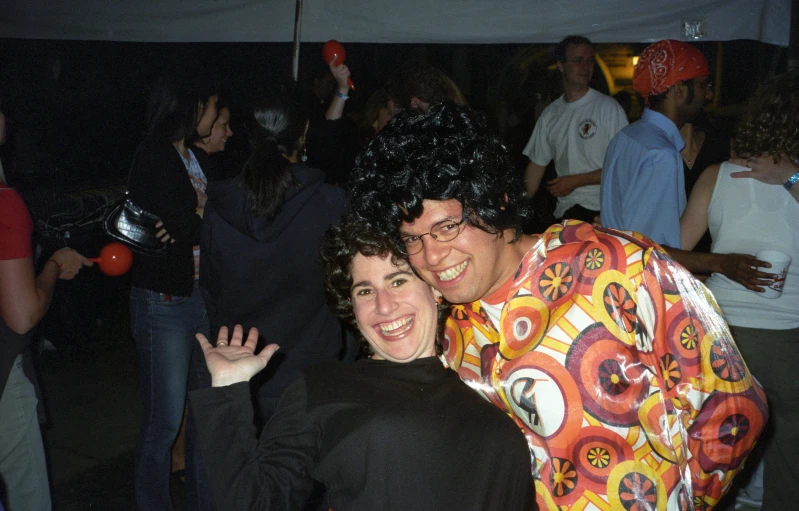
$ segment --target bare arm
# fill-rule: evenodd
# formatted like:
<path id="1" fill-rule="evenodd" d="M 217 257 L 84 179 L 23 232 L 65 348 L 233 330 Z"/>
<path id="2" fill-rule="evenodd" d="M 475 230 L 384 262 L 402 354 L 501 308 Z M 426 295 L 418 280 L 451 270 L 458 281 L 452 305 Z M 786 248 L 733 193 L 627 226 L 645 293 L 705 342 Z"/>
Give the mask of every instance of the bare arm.
<path id="1" fill-rule="evenodd" d="M 664 247 L 672 258 L 692 273 L 700 275 L 714 273 L 719 273 L 739 283 L 748 289 L 757 292 L 763 292 L 765 287 L 773 281 L 773 274 L 760 271 L 758 267 L 771 267 L 770 263 L 758 260 L 752 255 L 735 253 L 725 254 L 703 253 L 677 249 L 670 247 Z"/>
<path id="2" fill-rule="evenodd" d="M 716 164 L 709 167 L 700 175 L 693 189 L 686 208 L 680 219 L 681 245 L 684 250 L 692 250 L 708 229 L 708 210 L 719 171 L 720 165 Z"/>
<path id="3" fill-rule="evenodd" d="M 90 266 L 94 264 L 77 252 L 69 248 L 63 248 L 56 252 L 45 264 L 39 276 L 35 276 L 32 258 L 24 258 L 0 261 L 0 315 L 5 323 L 15 332 L 23 334 L 32 329 L 43 318 L 49 307 L 57 278 L 68 280 L 72 279 L 84 265 Z"/>
<path id="4" fill-rule="evenodd" d="M 525 184 L 528 197 L 532 198 L 538 190 L 546 168 L 546 166 L 541 166 L 530 161 L 525 171 Z"/>
<path id="5" fill-rule="evenodd" d="M 708 210 L 718 176 L 720 165 L 712 165 L 702 172 L 693 189 L 686 208 L 680 220 L 681 242 L 683 250 L 668 248 L 669 254 L 679 263 L 694 274 L 720 273 L 753 291 L 762 292 L 771 279 L 771 274 L 759 271 L 758 267 L 770 265 L 748 254 L 722 254 L 691 252 L 708 228 Z"/>
<path id="6" fill-rule="evenodd" d="M 589 185 L 598 185 L 601 181 L 601 169 L 597 169 L 586 173 L 566 176 L 560 176 L 548 181 L 547 186 L 548 191 L 557 197 L 567 196 L 577 188 Z"/>
<path id="7" fill-rule="evenodd" d="M 337 92 L 347 97 L 349 91 L 349 87 L 347 80 L 350 76 L 350 69 L 344 64 L 334 65 L 336 57 L 328 63 L 331 72 L 337 83 Z M 336 120 L 342 117 L 346 101 L 337 94 L 334 94 L 326 114 L 326 120 Z"/>

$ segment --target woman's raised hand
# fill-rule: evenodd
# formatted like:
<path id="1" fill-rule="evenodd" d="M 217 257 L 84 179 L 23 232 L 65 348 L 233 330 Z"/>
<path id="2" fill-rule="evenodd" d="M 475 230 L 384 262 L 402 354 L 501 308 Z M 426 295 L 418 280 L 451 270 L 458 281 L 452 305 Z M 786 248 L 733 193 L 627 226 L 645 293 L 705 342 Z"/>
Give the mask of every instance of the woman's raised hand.
<path id="1" fill-rule="evenodd" d="M 243 330 L 241 325 L 235 325 L 232 335 L 228 341 L 228 327 L 221 327 L 217 339 L 216 346 L 212 346 L 206 337 L 202 333 L 197 333 L 196 337 L 203 351 L 208 369 L 211 374 L 213 387 L 227 386 L 236 383 L 247 381 L 264 368 L 273 355 L 279 348 L 277 344 L 270 344 L 265 347 L 256 356 L 255 351 L 258 338 L 258 332 L 257 328 L 251 328 L 245 341 L 243 338 Z"/>

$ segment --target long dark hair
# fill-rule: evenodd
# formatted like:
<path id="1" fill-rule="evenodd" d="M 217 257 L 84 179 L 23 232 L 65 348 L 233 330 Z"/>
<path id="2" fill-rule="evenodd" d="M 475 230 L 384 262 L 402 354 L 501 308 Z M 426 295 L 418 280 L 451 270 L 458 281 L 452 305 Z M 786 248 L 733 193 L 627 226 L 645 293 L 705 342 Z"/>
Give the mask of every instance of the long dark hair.
<path id="1" fill-rule="evenodd" d="M 287 191 L 298 184 L 291 170 L 293 164 L 287 159 L 296 151 L 301 152 L 303 137 L 309 117 L 308 112 L 298 94 L 283 94 L 257 101 L 253 108 L 251 136 L 253 151 L 243 170 L 243 185 L 250 197 L 256 214 L 271 217 L 277 214 L 285 201 Z"/>
<path id="2" fill-rule="evenodd" d="M 160 136 L 174 142 L 184 139 L 187 145 L 192 143 L 197 138 L 196 127 L 199 120 L 199 104 L 205 104 L 213 96 L 219 94 L 217 81 L 213 78 L 190 69 L 186 66 L 179 66 L 169 72 L 160 75 L 154 83 L 147 106 L 146 114 L 147 134 Z"/>

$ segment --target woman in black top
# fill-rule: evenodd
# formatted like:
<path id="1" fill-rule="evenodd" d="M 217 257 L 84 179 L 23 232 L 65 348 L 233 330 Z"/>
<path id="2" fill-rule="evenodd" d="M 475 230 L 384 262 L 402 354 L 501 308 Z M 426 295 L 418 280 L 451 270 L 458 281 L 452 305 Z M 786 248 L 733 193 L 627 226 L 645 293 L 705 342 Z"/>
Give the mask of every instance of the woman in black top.
<path id="1" fill-rule="evenodd" d="M 437 303 L 437 293 L 414 274 L 407 261 L 384 240 L 368 232 L 364 226 L 347 218 L 327 233 L 322 249 L 328 298 L 338 315 L 357 327 L 371 357 L 352 364 L 330 363 L 305 370 L 286 390 L 277 409 L 258 440 L 248 396 L 247 380 L 261 370 L 279 347 L 272 343 L 255 356 L 258 332 L 252 329 L 244 343 L 242 329 L 238 324 L 228 345 L 226 328 L 221 330 L 215 347 L 198 334 L 212 377 L 212 388 L 192 392 L 190 398 L 198 421 L 200 445 L 209 466 L 209 476 L 218 508 L 227 510 L 300 509 L 315 479 L 327 485 L 330 508 L 337 510 L 527 510 L 536 508 L 530 453 L 522 433 L 509 418 L 461 382 L 456 373 L 445 368 L 436 355 L 445 309 Z M 270 339 L 283 342 L 279 332 L 268 332 Z"/>
<path id="2" fill-rule="evenodd" d="M 179 78 L 164 76 L 156 84 L 148 105 L 148 135 L 138 148 L 133 161 L 128 184 L 129 196 L 136 205 L 160 217 L 170 237 L 165 255 L 158 257 L 135 254 L 132 272 L 131 305 L 132 330 L 138 352 L 140 387 L 144 409 L 137 445 L 134 485 L 138 509 L 171 510 L 170 481 L 171 468 L 170 454 L 181 425 L 187 389 L 207 386 L 208 377 L 192 339 L 194 332 L 208 332 L 205 308 L 197 283 L 200 227 L 205 195 L 205 177 L 190 147 L 198 137 L 208 136 L 217 114 L 215 91 L 202 91 L 205 85 L 193 81 L 193 76 Z M 186 509 L 203 509 L 210 499 L 202 483 L 200 460 L 193 448 L 193 429 L 189 420 L 186 436 Z M 190 371 L 193 351 L 196 369 Z"/>

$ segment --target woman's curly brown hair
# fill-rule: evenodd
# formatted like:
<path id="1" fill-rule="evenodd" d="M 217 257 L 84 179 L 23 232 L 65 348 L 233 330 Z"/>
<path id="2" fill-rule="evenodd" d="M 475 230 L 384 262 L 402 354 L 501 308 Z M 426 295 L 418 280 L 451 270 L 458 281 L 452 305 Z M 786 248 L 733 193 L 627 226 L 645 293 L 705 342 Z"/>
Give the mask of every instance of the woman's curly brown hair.
<path id="1" fill-rule="evenodd" d="M 337 317 L 353 327 L 364 352 L 372 355 L 372 350 L 358 329 L 352 302 L 352 262 L 357 253 L 369 257 L 375 256 L 382 257 L 390 256 L 393 265 L 409 265 L 407 259 L 389 239 L 381 235 L 366 223 L 353 215 L 349 214 L 344 216 L 339 224 L 330 227 L 323 238 L 320 250 L 320 260 L 325 274 L 324 287 L 328 305 Z M 435 342 L 437 354 L 441 355 L 442 349 L 439 341 L 444 328 L 449 309 L 447 304 L 443 303 L 438 306 L 438 321 L 437 338 Z"/>
<path id="2" fill-rule="evenodd" d="M 799 159 L 799 71 L 792 71 L 775 77 L 764 83 L 749 101 L 736 133 L 734 145 L 739 157 L 752 157 L 766 154 L 774 156 L 776 162 L 785 154 L 792 161 Z"/>

